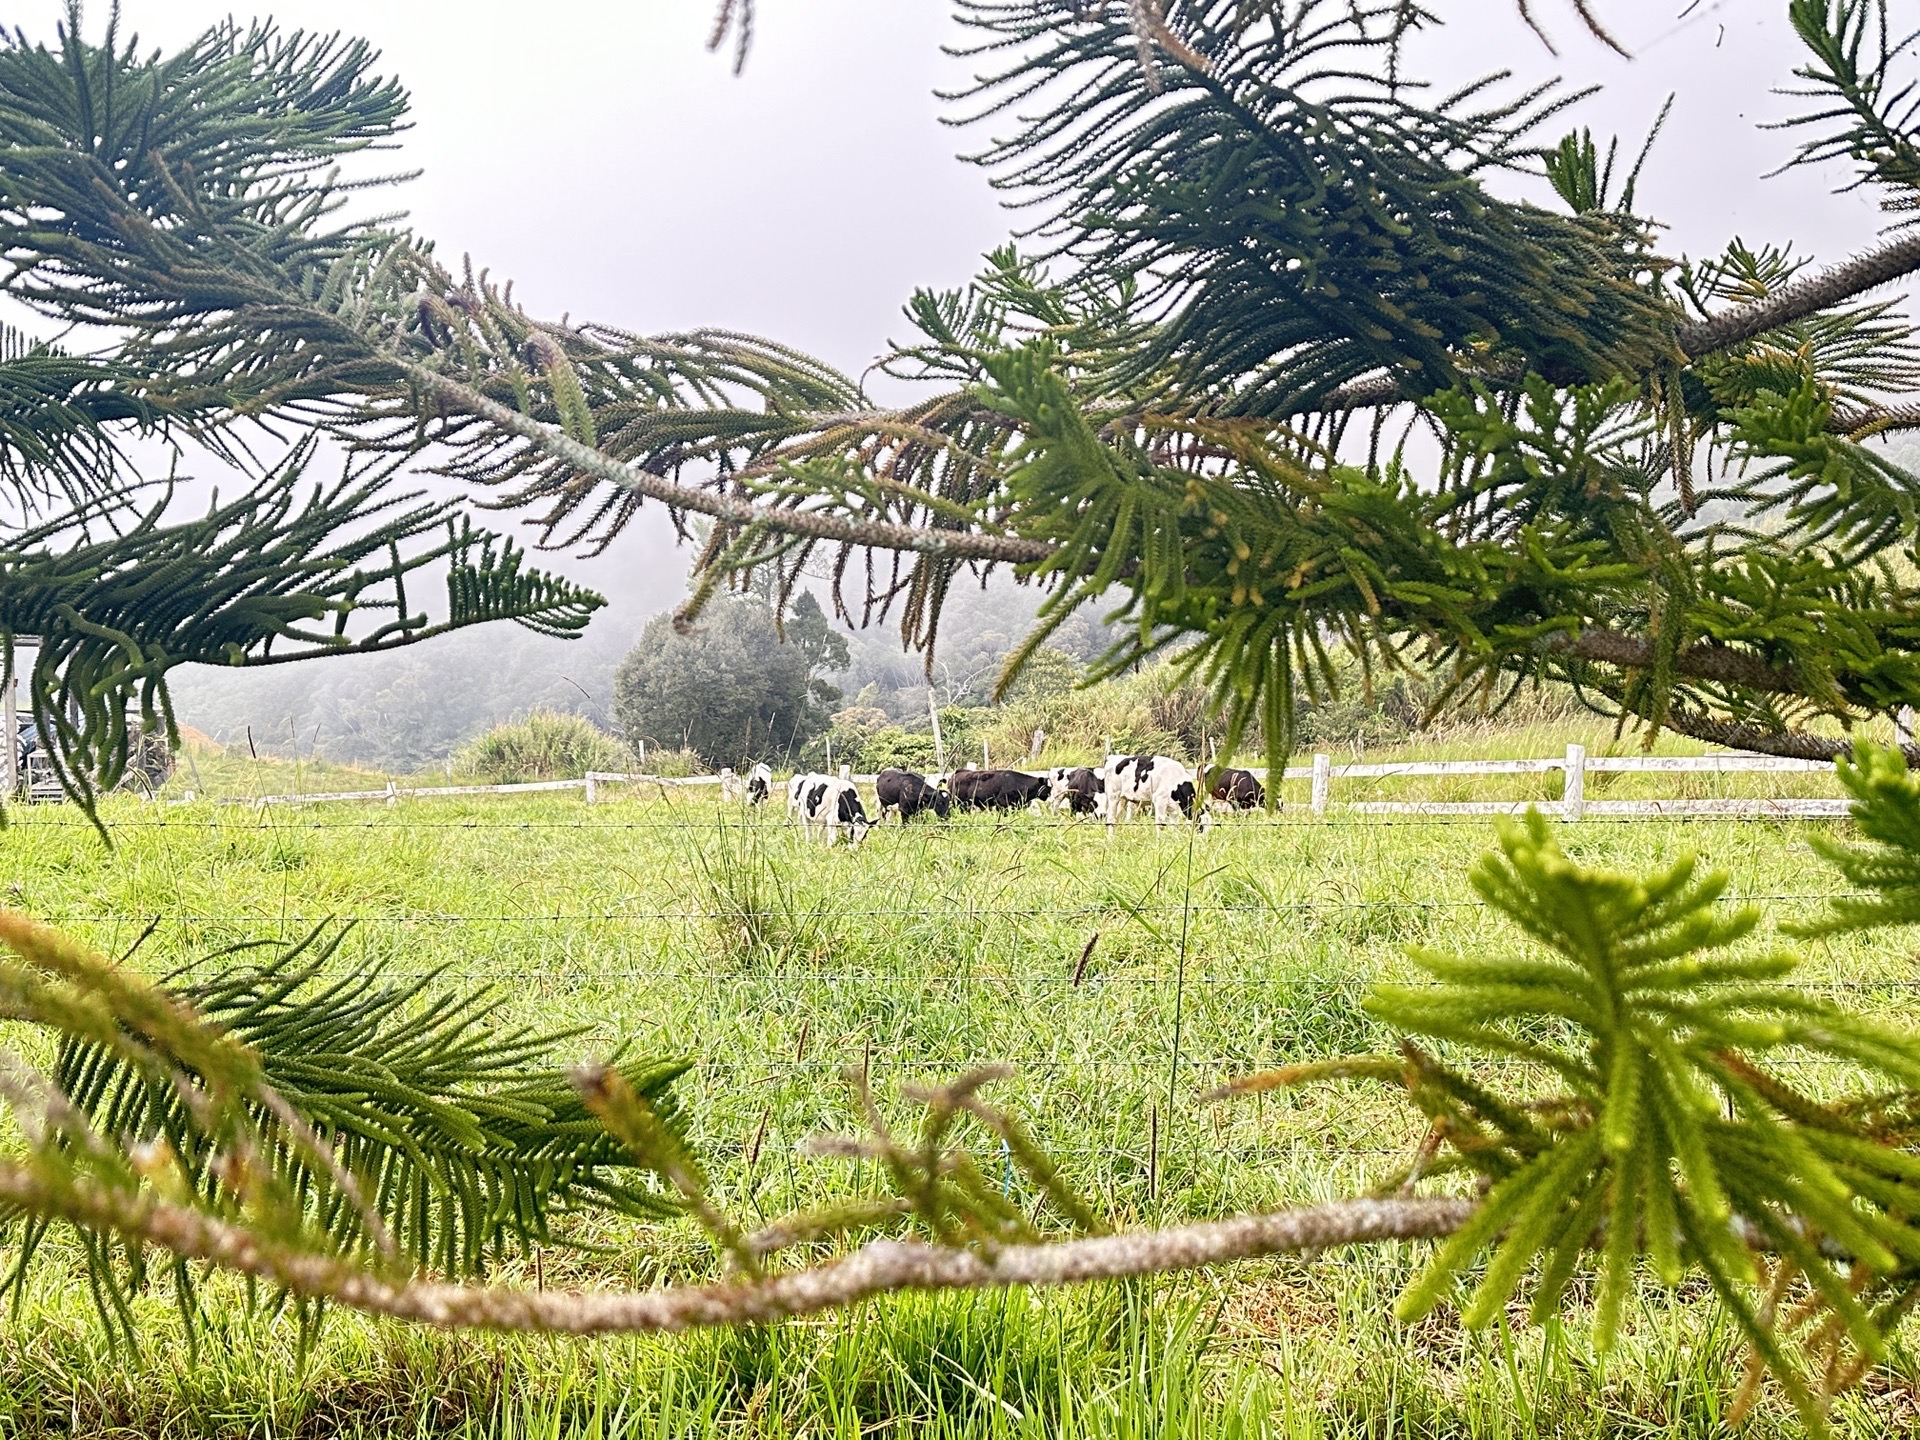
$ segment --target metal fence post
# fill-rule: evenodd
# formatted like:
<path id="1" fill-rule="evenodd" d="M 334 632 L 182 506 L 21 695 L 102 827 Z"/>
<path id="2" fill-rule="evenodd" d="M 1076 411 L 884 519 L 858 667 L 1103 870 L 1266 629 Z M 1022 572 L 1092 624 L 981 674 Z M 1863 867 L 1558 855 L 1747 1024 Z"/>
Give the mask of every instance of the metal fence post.
<path id="1" fill-rule="evenodd" d="M 1562 808 L 1562 819 L 1568 822 L 1579 822 L 1584 819 L 1585 809 L 1584 779 L 1585 775 L 1586 753 L 1584 746 L 1579 744 L 1568 744 L 1564 764 L 1564 782 Z"/>
<path id="2" fill-rule="evenodd" d="M 1331 779 L 1331 758 L 1329 754 L 1318 753 L 1313 756 L 1311 800 L 1311 811 L 1316 816 L 1323 816 L 1328 809 Z"/>

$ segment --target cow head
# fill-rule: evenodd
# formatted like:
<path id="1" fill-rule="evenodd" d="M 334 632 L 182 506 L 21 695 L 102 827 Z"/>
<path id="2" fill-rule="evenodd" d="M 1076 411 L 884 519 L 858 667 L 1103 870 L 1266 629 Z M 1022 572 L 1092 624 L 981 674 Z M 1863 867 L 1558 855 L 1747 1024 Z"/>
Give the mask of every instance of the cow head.
<path id="1" fill-rule="evenodd" d="M 937 789 L 932 791 L 928 799 L 928 805 L 939 819 L 944 820 L 949 818 L 952 806 L 952 797 L 945 789 Z"/>

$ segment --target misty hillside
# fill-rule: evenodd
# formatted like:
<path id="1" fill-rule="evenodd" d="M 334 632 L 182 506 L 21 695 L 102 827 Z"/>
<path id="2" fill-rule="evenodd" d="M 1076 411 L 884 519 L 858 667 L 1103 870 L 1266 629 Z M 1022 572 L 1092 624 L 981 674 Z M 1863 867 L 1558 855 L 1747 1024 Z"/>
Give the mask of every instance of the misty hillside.
<path id="1" fill-rule="evenodd" d="M 626 602 L 597 615 L 583 638 L 564 642 L 503 623 L 461 632 L 383 655 L 344 657 L 312 664 L 245 670 L 185 666 L 171 683 L 179 720 L 224 743 L 253 745 L 260 754 L 311 756 L 405 773 L 443 763 L 464 740 L 537 707 L 579 713 L 612 730 L 612 673 L 654 612 Z M 933 671 L 940 702 L 979 703 L 988 697 L 1001 662 L 1028 631 L 1041 596 L 1001 576 L 985 591 L 971 583 L 957 589 L 944 618 Z M 896 615 L 865 630 L 849 631 L 850 669 L 832 678 L 851 702 L 882 708 L 898 718 L 925 717 L 928 696 L 924 654 L 903 651 Z M 1106 648 L 1106 631 L 1090 610 L 1065 624 L 1050 643 L 1084 660 Z"/>

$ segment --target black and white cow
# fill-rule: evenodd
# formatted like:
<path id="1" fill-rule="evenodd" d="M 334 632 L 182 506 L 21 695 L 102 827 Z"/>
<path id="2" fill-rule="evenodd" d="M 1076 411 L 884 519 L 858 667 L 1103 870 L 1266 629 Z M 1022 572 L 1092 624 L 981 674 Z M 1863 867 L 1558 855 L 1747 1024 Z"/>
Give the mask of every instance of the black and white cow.
<path id="1" fill-rule="evenodd" d="M 1224 768 L 1210 772 L 1212 783 L 1210 790 L 1211 800 L 1217 808 L 1229 810 L 1251 810 L 1261 808 L 1265 803 L 1265 790 L 1259 779 L 1246 769 Z"/>
<path id="2" fill-rule="evenodd" d="M 964 809 L 986 809 L 1013 810 L 1022 808 L 1036 800 L 1046 800 L 1051 787 L 1047 778 L 1011 770 L 969 770 L 955 771 L 949 783 L 954 801 Z"/>
<path id="3" fill-rule="evenodd" d="M 871 827 L 857 790 L 851 781 L 840 777 L 813 774 L 805 777 L 799 796 L 800 819 L 806 834 L 810 839 L 816 826 L 820 827 L 829 846 L 837 843 L 843 833 L 851 844 L 863 840 Z"/>
<path id="4" fill-rule="evenodd" d="M 1110 830 L 1117 822 L 1128 819 L 1136 808 L 1151 814 L 1157 826 L 1180 823 L 1185 818 L 1204 817 L 1198 798 L 1194 772 L 1179 761 L 1163 756 L 1137 756 L 1111 755 L 1103 769 L 1105 809 L 1103 815 Z"/>
<path id="5" fill-rule="evenodd" d="M 754 765 L 747 779 L 745 791 L 746 804 L 757 806 L 764 804 L 770 796 L 772 781 L 772 772 L 769 766 L 764 763 Z"/>
<path id="6" fill-rule="evenodd" d="M 1087 767 L 1057 767 L 1048 773 L 1049 793 L 1048 802 L 1053 809 L 1068 811 L 1075 815 L 1099 814 L 1105 792 L 1104 774 Z"/>
<path id="7" fill-rule="evenodd" d="M 930 811 L 943 820 L 949 817 L 952 800 L 950 795 L 924 776 L 892 767 L 880 771 L 876 778 L 877 816 L 883 819 L 889 810 L 898 811 L 903 824 L 920 812 Z"/>
<path id="8" fill-rule="evenodd" d="M 797 772 L 788 781 L 788 814 L 790 819 L 801 819 L 803 794 L 811 783 L 828 778 L 816 772 Z"/>

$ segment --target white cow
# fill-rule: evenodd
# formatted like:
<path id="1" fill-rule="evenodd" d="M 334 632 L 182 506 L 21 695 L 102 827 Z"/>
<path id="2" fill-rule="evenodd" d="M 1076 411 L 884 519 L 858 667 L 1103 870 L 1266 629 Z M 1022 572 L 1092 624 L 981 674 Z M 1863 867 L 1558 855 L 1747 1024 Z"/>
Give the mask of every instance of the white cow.
<path id="1" fill-rule="evenodd" d="M 1128 819 L 1136 809 L 1152 814 L 1157 827 L 1182 823 L 1198 811 L 1203 829 L 1207 824 L 1207 814 L 1198 805 L 1195 772 L 1180 762 L 1165 756 L 1109 755 L 1101 773 L 1104 784 L 1102 813 L 1110 831 L 1117 822 Z"/>
<path id="2" fill-rule="evenodd" d="M 856 844 L 863 840 L 871 827 L 855 785 L 849 779 L 815 774 L 806 776 L 799 795 L 800 820 L 809 839 L 816 825 L 820 826 L 829 847 L 838 842 L 843 832 L 850 843 Z"/>
<path id="3" fill-rule="evenodd" d="M 757 806 L 764 804 L 770 796 L 772 781 L 772 772 L 769 766 L 764 763 L 758 763 L 752 768 L 747 781 L 745 795 L 746 803 Z"/>
<path id="4" fill-rule="evenodd" d="M 799 772 L 792 776 L 788 785 L 788 814 L 790 819 L 800 819 L 802 815 L 802 795 L 810 783 L 829 778 L 814 772 Z"/>

